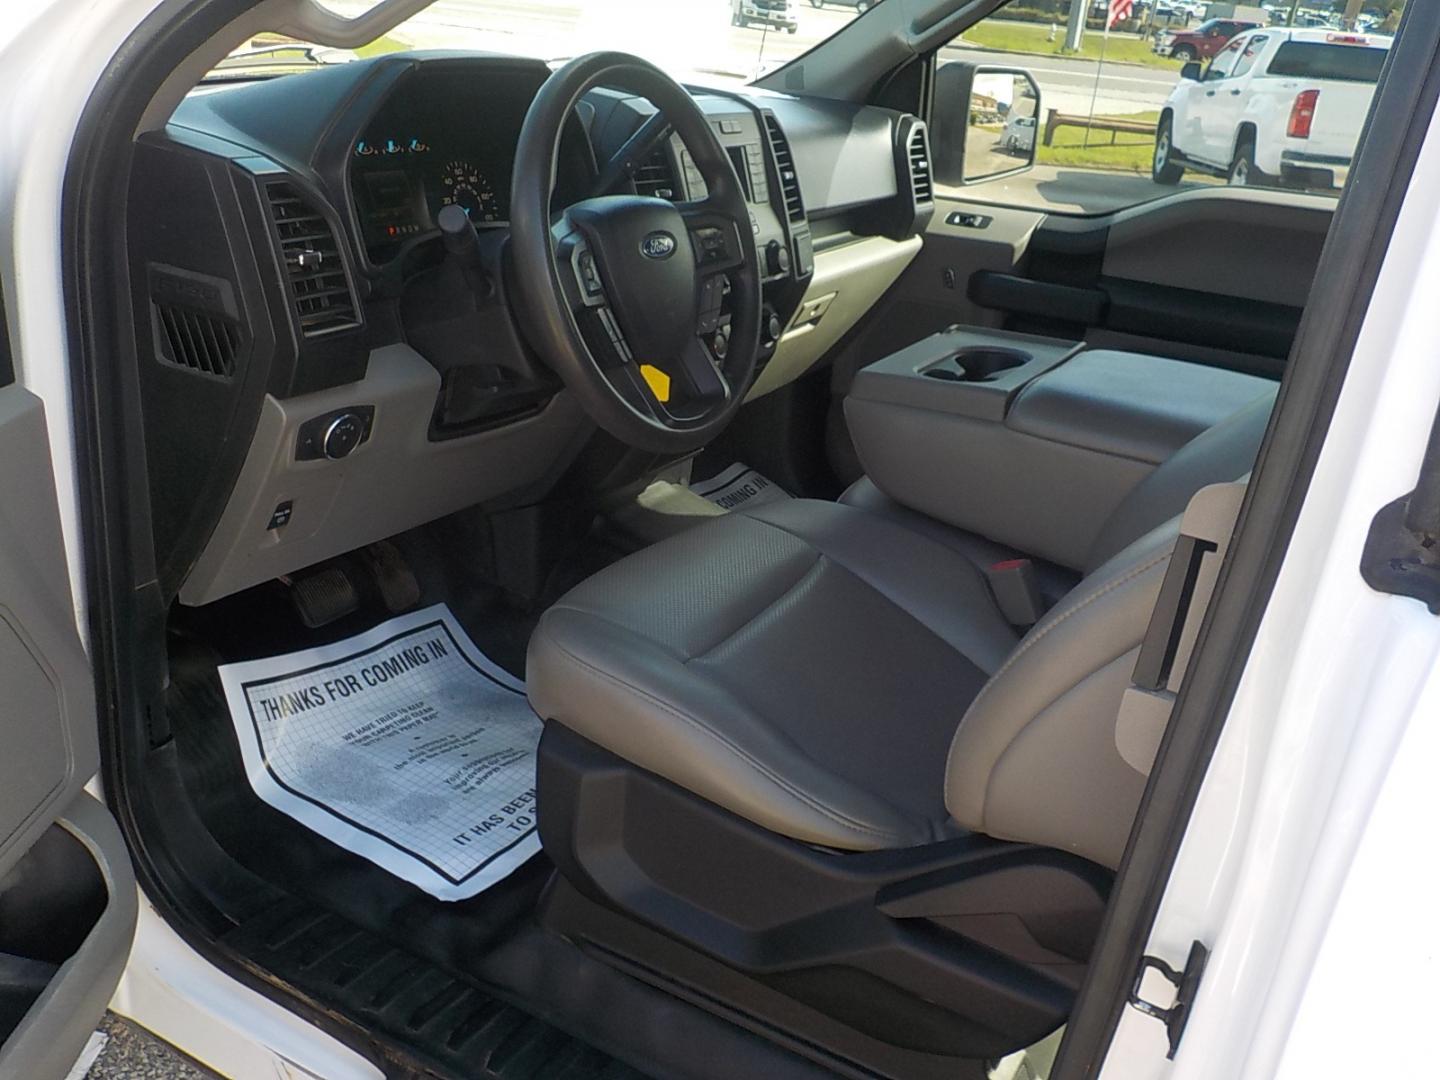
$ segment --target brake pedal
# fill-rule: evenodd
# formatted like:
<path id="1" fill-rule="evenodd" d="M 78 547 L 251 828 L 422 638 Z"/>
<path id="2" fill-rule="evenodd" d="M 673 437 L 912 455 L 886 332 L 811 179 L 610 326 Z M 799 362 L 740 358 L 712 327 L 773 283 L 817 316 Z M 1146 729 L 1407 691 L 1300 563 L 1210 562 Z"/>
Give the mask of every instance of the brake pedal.
<path id="1" fill-rule="evenodd" d="M 418 605 L 421 597 L 421 590 L 417 579 L 409 567 L 403 555 L 396 546 L 388 541 L 382 541 L 366 547 L 361 553 L 364 563 L 371 573 L 386 609 L 392 614 L 398 614 L 412 609 Z"/>
<path id="2" fill-rule="evenodd" d="M 339 567 L 331 567 L 292 581 L 290 593 L 292 602 L 302 622 L 309 628 L 316 629 L 338 620 L 357 611 L 360 606 L 360 594 L 347 573 Z"/>

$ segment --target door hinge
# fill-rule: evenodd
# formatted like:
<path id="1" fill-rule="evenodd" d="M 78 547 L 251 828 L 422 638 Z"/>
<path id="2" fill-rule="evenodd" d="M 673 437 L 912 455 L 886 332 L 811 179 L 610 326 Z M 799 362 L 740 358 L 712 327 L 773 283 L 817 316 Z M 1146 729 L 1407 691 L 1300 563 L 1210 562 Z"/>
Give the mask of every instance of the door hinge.
<path id="1" fill-rule="evenodd" d="M 1159 958 L 1147 955 L 1141 957 L 1127 1003 L 1144 1014 L 1162 1022 L 1166 1026 L 1169 1048 L 1166 1058 L 1173 1059 L 1179 1044 L 1208 959 L 1208 949 L 1196 939 L 1192 944 L 1183 970 L 1178 971 Z M 1176 988 L 1173 1003 L 1164 1009 L 1140 997 L 1143 980 L 1148 969 L 1157 971 Z"/>

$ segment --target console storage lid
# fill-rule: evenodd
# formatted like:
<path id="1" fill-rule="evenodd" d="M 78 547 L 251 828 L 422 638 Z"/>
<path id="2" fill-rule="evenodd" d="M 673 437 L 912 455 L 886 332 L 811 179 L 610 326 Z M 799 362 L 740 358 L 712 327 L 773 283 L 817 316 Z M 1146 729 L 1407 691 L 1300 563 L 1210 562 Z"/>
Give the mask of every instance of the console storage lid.
<path id="1" fill-rule="evenodd" d="M 1087 350 L 1077 353 L 1050 372 L 1027 383 L 1013 402 L 1005 423 L 1013 430 L 1038 437 L 1158 465 L 1188 441 L 1263 396 L 1275 394 L 1276 384 L 1271 380 L 1211 367 L 1147 355 L 1107 350 Z"/>
<path id="2" fill-rule="evenodd" d="M 869 478 L 891 499 L 945 523 L 1072 569 L 1084 569 L 1103 527 L 1125 498 L 1162 463 L 1202 432 L 1261 399 L 1273 399 L 1277 384 L 1265 379 L 1164 358 L 1103 350 L 1085 350 L 1081 344 L 982 329 L 971 330 L 955 327 L 883 359 L 859 373 L 844 406 L 851 435 Z"/>

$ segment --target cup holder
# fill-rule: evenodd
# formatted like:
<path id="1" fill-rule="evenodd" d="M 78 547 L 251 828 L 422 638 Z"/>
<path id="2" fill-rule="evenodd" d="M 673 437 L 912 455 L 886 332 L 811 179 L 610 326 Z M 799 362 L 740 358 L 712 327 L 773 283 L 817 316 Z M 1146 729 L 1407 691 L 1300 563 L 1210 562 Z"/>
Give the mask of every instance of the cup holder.
<path id="1" fill-rule="evenodd" d="M 993 380 L 1001 372 L 1022 366 L 1033 359 L 1029 353 L 1013 348 L 983 346 L 971 346 L 958 349 L 937 364 L 923 371 L 923 376 L 953 382 L 987 382 Z"/>

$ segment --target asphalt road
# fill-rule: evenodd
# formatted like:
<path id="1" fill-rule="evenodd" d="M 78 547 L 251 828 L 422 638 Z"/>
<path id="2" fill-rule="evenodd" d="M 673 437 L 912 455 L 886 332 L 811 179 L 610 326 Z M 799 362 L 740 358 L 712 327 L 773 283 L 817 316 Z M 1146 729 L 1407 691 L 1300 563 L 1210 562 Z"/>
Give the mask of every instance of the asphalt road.
<path id="1" fill-rule="evenodd" d="M 103 1050 L 84 1075 L 82 1080 L 222 1080 L 216 1074 L 198 1064 L 144 1029 L 112 1014 L 107 1014 L 99 1030 L 106 1036 Z"/>

